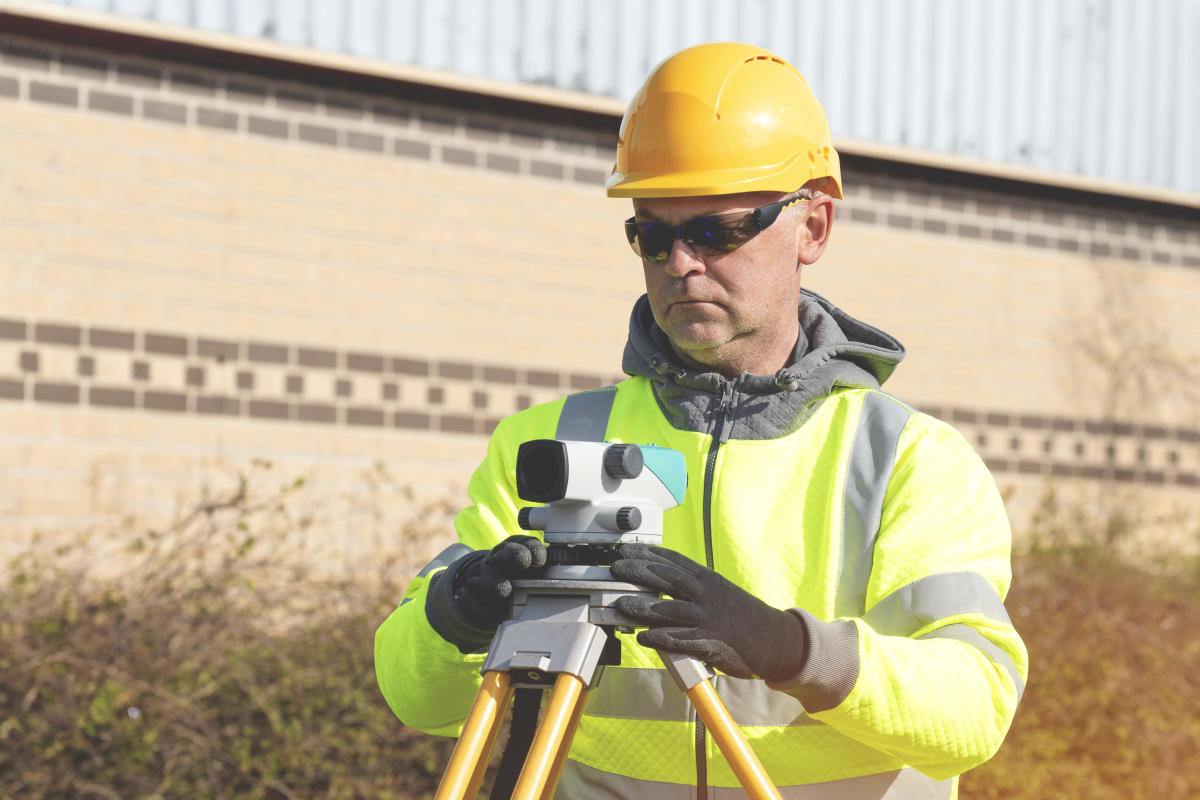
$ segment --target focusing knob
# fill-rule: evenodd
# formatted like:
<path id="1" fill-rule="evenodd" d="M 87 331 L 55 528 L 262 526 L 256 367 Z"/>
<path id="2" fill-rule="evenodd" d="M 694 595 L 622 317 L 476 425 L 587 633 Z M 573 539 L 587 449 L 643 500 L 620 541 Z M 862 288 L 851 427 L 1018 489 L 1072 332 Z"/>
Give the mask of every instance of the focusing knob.
<path id="1" fill-rule="evenodd" d="M 621 507 L 616 514 L 616 523 L 619 530 L 625 532 L 632 531 L 638 529 L 642 522 L 642 516 L 640 510 L 636 507 Z"/>
<path id="2" fill-rule="evenodd" d="M 604 460 L 604 469 L 609 476 L 619 479 L 637 478 L 641 474 L 644 464 L 643 455 L 637 444 L 613 444 L 605 451 Z"/>
<path id="3" fill-rule="evenodd" d="M 545 530 L 549 520 L 549 510 L 544 506 L 530 506 L 519 509 L 517 519 L 519 527 L 524 530 Z"/>

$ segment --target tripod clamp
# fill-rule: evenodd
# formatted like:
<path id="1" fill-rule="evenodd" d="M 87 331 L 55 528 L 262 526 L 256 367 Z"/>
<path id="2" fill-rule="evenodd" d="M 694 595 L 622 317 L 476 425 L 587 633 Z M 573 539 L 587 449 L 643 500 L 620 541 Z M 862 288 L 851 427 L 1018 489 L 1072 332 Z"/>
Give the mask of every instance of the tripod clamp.
<path id="1" fill-rule="evenodd" d="M 508 672 L 513 687 L 550 688 L 554 674 L 570 674 L 579 678 L 589 690 L 596 687 L 603 672 L 603 661 L 614 660 L 619 664 L 619 649 L 615 659 L 604 657 L 620 645 L 602 629 L 610 626 L 616 631 L 632 633 L 637 623 L 623 615 L 613 604 L 619 597 L 632 595 L 658 599 L 658 594 L 638 585 L 614 581 L 604 567 L 555 566 L 549 568 L 546 578 L 512 581 L 514 592 L 512 619 L 501 625 L 481 671 Z M 690 656 L 659 651 L 662 662 L 682 693 L 686 693 L 699 683 L 714 678 L 716 673 L 708 665 Z"/>
<path id="2" fill-rule="evenodd" d="M 550 688 L 557 674 L 575 675 L 589 689 L 598 684 L 604 665 L 619 665 L 619 642 L 608 631 L 632 632 L 637 622 L 622 615 L 614 604 L 619 597 L 633 595 L 657 599 L 658 595 L 639 586 L 613 580 L 606 566 L 555 565 L 548 568 L 543 579 L 513 580 L 512 618 L 500 626 L 481 671 L 509 672 L 514 687 Z"/>

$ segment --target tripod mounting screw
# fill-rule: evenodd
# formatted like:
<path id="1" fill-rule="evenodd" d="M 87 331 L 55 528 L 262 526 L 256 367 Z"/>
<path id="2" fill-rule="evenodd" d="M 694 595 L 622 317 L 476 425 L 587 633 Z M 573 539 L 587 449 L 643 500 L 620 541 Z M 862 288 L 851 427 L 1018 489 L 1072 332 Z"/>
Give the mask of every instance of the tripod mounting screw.
<path id="1" fill-rule="evenodd" d="M 641 474 L 644 465 L 643 454 L 637 444 L 612 444 L 604 453 L 604 469 L 609 476 L 619 479 L 637 478 Z"/>

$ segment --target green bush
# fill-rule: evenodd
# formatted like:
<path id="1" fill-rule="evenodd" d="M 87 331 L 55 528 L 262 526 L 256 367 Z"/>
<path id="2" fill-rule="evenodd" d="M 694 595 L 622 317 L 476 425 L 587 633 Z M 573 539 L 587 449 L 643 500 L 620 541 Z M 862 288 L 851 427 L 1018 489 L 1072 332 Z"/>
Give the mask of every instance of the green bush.
<path id="1" fill-rule="evenodd" d="M 0 597 L 0 799 L 77 798 L 402 798 L 431 796 L 453 742 L 419 734 L 398 723 L 378 693 L 372 660 L 373 630 L 392 609 L 412 564 L 403 549 L 445 523 L 446 508 L 428 509 L 394 539 L 373 573 L 342 577 L 311 573 L 312 556 L 299 546 L 305 522 L 290 515 L 286 494 L 254 500 L 244 483 L 224 500 L 207 503 L 166 531 L 144 534 L 116 551 L 93 539 L 13 562 Z M 1200 795 L 1200 584 L 1194 571 L 1161 575 L 1124 565 L 1101 547 L 1048 542 L 1016 560 L 1008 607 L 1032 654 L 1032 675 L 1011 732 L 997 757 L 962 779 L 962 798 L 1115 797 L 1196 798 Z"/>

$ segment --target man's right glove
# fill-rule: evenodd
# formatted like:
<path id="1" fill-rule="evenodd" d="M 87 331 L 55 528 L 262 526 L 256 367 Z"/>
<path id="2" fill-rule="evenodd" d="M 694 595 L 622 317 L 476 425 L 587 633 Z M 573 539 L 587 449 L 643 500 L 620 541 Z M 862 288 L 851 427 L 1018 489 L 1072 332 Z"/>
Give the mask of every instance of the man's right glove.
<path id="1" fill-rule="evenodd" d="M 645 647 L 693 656 L 731 676 L 744 679 L 759 678 L 782 681 L 801 673 L 808 651 L 808 637 L 805 622 L 786 611 L 774 608 L 717 573 L 673 550 L 641 544 L 623 544 L 618 548 L 610 570 L 614 578 L 643 586 L 670 596 L 671 600 L 652 600 L 644 596 L 624 595 L 614 602 L 618 610 L 649 628 L 637 634 L 637 642 Z"/>
<path id="2" fill-rule="evenodd" d="M 464 654 L 480 651 L 489 644 L 501 623 L 507 618 L 512 597 L 511 579 L 537 578 L 545 567 L 547 553 L 544 544 L 535 536 L 517 535 L 508 538 L 489 551 L 476 551 L 461 558 L 431 579 L 426 602 L 426 616 L 432 628 L 444 639 L 454 645 Z"/>

